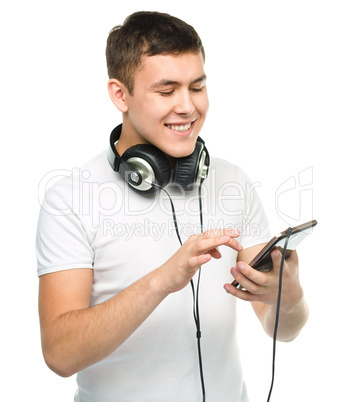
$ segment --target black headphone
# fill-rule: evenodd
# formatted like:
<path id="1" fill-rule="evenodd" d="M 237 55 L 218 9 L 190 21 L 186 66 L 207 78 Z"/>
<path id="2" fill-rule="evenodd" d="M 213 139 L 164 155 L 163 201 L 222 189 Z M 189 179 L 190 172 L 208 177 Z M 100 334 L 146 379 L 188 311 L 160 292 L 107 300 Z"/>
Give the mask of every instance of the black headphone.
<path id="1" fill-rule="evenodd" d="M 210 161 L 209 154 L 202 139 L 198 137 L 195 148 L 192 154 L 188 156 L 175 159 L 174 169 L 171 169 L 168 159 L 162 151 L 150 144 L 141 144 L 130 147 L 120 156 L 117 151 L 115 146 L 120 137 L 123 124 L 119 124 L 111 133 L 107 156 L 109 162 L 114 171 L 119 172 L 124 180 L 137 190 L 145 192 L 150 191 L 155 187 L 165 187 L 171 179 L 173 173 L 173 181 L 187 191 L 192 190 L 195 183 L 207 178 L 208 174 Z"/>

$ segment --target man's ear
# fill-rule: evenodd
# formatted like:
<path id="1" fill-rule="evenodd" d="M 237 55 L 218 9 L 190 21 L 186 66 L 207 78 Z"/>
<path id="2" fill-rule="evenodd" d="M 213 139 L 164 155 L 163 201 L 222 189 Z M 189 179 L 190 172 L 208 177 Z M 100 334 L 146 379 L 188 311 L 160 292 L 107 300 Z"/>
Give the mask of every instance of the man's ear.
<path id="1" fill-rule="evenodd" d="M 110 79 L 108 82 L 107 86 L 110 98 L 119 111 L 123 112 L 127 112 L 128 111 L 127 98 L 128 91 L 124 84 L 123 84 L 119 81 L 115 79 Z"/>

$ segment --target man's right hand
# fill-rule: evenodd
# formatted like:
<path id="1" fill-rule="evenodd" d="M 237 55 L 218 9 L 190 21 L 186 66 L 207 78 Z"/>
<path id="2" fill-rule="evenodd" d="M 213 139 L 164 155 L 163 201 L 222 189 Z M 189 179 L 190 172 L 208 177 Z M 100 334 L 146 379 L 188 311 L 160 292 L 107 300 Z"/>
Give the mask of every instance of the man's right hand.
<path id="1" fill-rule="evenodd" d="M 225 245 L 237 251 L 242 251 L 243 247 L 236 239 L 240 235 L 239 231 L 231 229 L 217 229 L 215 230 L 209 230 L 201 234 L 191 236 L 180 248 L 176 253 L 159 268 L 163 281 L 163 285 L 167 293 L 171 293 L 176 292 L 184 288 L 190 281 L 200 267 L 208 262 L 213 258 L 217 259 L 221 258 L 221 254 L 216 247 Z"/>

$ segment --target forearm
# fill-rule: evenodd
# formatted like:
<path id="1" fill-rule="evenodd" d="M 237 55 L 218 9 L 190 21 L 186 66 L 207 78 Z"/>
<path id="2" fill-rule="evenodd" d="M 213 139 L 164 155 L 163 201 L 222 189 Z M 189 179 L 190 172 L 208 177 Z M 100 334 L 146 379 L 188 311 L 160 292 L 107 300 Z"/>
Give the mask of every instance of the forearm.
<path id="1" fill-rule="evenodd" d="M 62 315 L 54 320 L 42 333 L 42 342 L 45 359 L 50 368 L 58 374 L 64 376 L 69 376 L 97 362 L 106 357 L 119 347 L 143 322 L 148 317 L 167 295 L 160 283 L 158 270 L 155 270 L 117 295 L 102 304 L 89 308 L 71 311 Z"/>
<path id="2" fill-rule="evenodd" d="M 288 310 L 281 308 L 279 314 L 278 330 L 277 335 L 277 340 L 285 342 L 289 342 L 296 338 L 308 320 L 309 311 L 308 306 L 303 296 L 302 299 L 292 308 Z M 271 305 L 263 305 L 260 316 L 260 320 L 265 331 L 269 336 L 273 337 L 275 327 L 276 313 L 276 307 Z"/>

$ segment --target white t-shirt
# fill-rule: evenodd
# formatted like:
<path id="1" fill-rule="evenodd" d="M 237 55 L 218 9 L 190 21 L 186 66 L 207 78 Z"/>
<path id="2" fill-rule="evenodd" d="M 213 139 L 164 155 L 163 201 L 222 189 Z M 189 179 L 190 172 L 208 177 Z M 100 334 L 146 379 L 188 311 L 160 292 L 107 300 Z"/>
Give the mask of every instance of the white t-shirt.
<path id="1" fill-rule="evenodd" d="M 72 175 L 57 182 L 47 193 L 39 217 L 37 239 L 38 275 L 76 268 L 93 268 L 93 282 L 90 305 L 94 306 L 107 300 L 162 264 L 173 255 L 180 246 L 175 230 L 169 199 L 163 191 L 147 194 L 133 191 L 109 165 L 104 151 L 83 167 L 72 171 Z M 193 315 L 193 297 L 189 285 L 182 290 L 167 297 L 135 332 L 111 355 L 77 374 L 78 389 L 75 398 L 75 402 L 165 402 L 189 402 L 201 401 L 201 387 L 198 364 L 196 330 Z M 210 261 L 202 267 L 199 298 L 202 358 L 207 401 L 248 402 L 243 378 L 236 336 L 236 299 L 225 292 L 222 285 L 233 280 L 229 270 L 236 264 L 237 251 L 222 246 L 222 259 Z M 241 232 L 240 241 L 245 248 L 267 241 L 271 238 L 267 220 L 256 192 L 255 186 L 238 167 L 220 159 L 212 158 L 209 175 L 202 187 L 204 230 L 215 228 L 238 228 Z M 198 187 L 187 193 L 170 183 L 166 188 L 174 202 L 177 220 L 183 242 L 194 233 L 200 233 Z"/>

